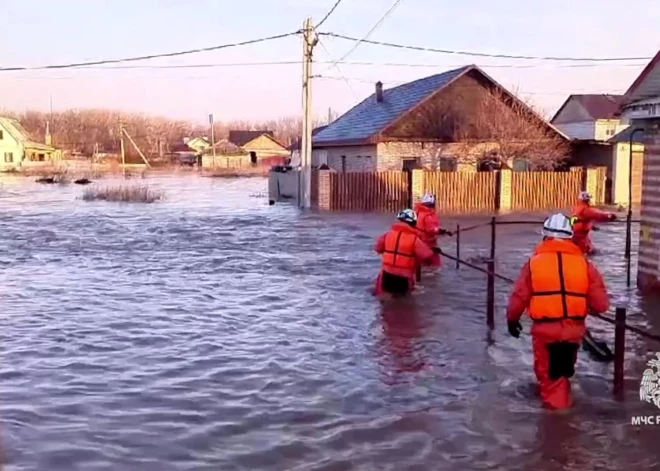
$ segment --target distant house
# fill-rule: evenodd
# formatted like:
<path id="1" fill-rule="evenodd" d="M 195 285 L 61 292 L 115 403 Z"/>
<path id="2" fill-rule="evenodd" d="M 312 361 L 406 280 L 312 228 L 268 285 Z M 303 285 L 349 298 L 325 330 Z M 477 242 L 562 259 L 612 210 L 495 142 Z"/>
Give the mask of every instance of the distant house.
<path id="1" fill-rule="evenodd" d="M 611 139 L 618 143 L 630 142 L 643 144 L 643 151 L 637 153 L 633 147 L 632 163 L 633 169 L 633 195 L 641 182 L 641 214 L 638 271 L 638 283 L 639 289 L 660 291 L 660 191 L 658 187 L 660 180 L 660 50 L 633 83 L 624 95 L 620 109 L 621 123 L 629 126 Z"/>
<path id="2" fill-rule="evenodd" d="M 627 160 L 627 149 L 619 148 L 609 141 L 616 133 L 625 128 L 620 123 L 618 112 L 623 95 L 590 94 L 570 95 L 552 118 L 551 123 L 571 139 L 571 158 L 568 164 L 572 166 L 599 166 L 607 168 L 606 194 L 606 201 L 619 203 L 621 199 L 616 197 L 617 193 L 614 188 L 621 189 L 622 181 L 615 182 L 615 175 L 620 180 L 625 177 L 619 172 L 615 172 L 622 161 L 619 157 L 624 153 Z"/>
<path id="3" fill-rule="evenodd" d="M 243 130 L 229 130 L 228 141 L 246 151 L 250 157 L 250 163 L 253 165 L 273 165 L 280 164 L 290 155 L 290 151 L 283 145 L 275 139 L 273 131 L 269 131 L 259 130 L 255 131 Z"/>
<path id="4" fill-rule="evenodd" d="M 501 134 L 495 129 L 487 129 L 478 126 L 484 102 L 494 106 L 496 119 L 490 119 L 489 125 L 507 125 L 515 120 L 517 124 L 526 124 L 543 134 L 546 141 L 553 140 L 568 142 L 567 137 L 476 66 L 470 65 L 384 90 L 382 83 L 378 82 L 374 93 L 316 134 L 313 138 L 313 166 L 325 164 L 338 171 L 379 171 L 424 168 L 447 170 L 476 170 L 481 162 L 489 160 L 490 156 L 503 150 L 502 142 L 496 142 Z M 512 132 L 510 143 L 525 144 L 526 131 L 522 125 Z M 527 169 L 526 159 L 519 158 L 514 161 L 502 159 L 516 169 Z"/>
<path id="5" fill-rule="evenodd" d="M 223 138 L 213 146 L 206 149 L 201 156 L 201 164 L 203 168 L 232 168 L 232 169 L 252 167 L 250 155 L 247 151 Z"/>
<path id="6" fill-rule="evenodd" d="M 211 147 L 211 143 L 205 138 L 196 137 L 192 139 L 184 139 L 184 143 L 191 149 L 197 153 L 203 153 L 207 149 Z"/>
<path id="7" fill-rule="evenodd" d="M 17 120 L 6 117 L 0 117 L 0 169 L 4 170 L 19 169 L 22 167 L 51 165 L 55 161 L 61 160 L 62 156 L 61 150 L 50 145 L 42 143 L 36 142 Z"/>

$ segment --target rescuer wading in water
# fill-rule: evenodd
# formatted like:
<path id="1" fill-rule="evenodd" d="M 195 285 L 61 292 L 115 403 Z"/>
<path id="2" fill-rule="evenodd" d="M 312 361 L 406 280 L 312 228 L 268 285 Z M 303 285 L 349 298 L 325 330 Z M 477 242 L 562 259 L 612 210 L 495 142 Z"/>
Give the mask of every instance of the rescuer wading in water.
<path id="1" fill-rule="evenodd" d="M 436 212 L 436 198 L 434 194 L 427 193 L 423 196 L 420 203 L 416 204 L 414 210 L 417 217 L 417 224 L 416 226 L 419 231 L 420 237 L 432 250 L 438 248 L 438 235 L 453 235 L 453 233 L 441 228 L 440 220 Z M 423 262 L 424 266 L 441 267 L 441 258 L 437 250 L 432 257 Z"/>
<path id="2" fill-rule="evenodd" d="M 431 259 L 435 253 L 419 238 L 419 232 L 416 228 L 417 217 L 414 211 L 406 208 L 397 215 L 398 222 L 394 223 L 389 231 L 378 238 L 375 249 L 382 257 L 382 268 L 377 280 L 375 291 L 375 295 L 390 294 L 396 296 L 405 296 L 415 289 L 416 267 L 424 261 Z"/>
<path id="3" fill-rule="evenodd" d="M 591 206 L 591 194 L 583 190 L 579 196 L 579 202 L 573 210 L 573 214 L 571 219 L 573 227 L 573 241 L 581 250 L 585 254 L 592 254 L 594 250 L 593 244 L 590 238 L 590 234 L 591 230 L 595 230 L 594 226 L 594 222 L 609 222 L 617 219 L 615 214 L 601 211 Z"/>
<path id="4" fill-rule="evenodd" d="M 544 406 L 551 409 L 565 409 L 571 407 L 572 403 L 570 379 L 573 375 L 579 347 L 586 330 L 585 321 L 589 312 L 602 313 L 609 309 L 609 297 L 600 272 L 584 255 L 578 246 L 572 242 L 573 232 L 569 218 L 562 214 L 554 214 L 546 220 L 543 227 L 543 241 L 537 248 L 534 254 L 523 267 L 511 295 L 507 310 L 508 331 L 514 338 L 519 338 L 522 327 L 519 320 L 526 310 L 532 320 L 531 332 L 534 358 L 534 369 Z"/>

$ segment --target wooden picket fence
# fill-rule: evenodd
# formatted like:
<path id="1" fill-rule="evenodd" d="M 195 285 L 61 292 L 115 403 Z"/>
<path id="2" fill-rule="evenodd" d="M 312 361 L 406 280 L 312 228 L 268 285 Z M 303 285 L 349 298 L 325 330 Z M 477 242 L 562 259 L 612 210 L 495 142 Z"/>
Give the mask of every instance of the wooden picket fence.
<path id="1" fill-rule="evenodd" d="M 576 198 L 582 187 L 583 171 L 563 172 L 554 172 L 539 171 L 535 172 L 512 172 L 511 192 L 512 198 L 511 210 L 541 210 L 567 208 L 575 204 Z"/>
<path id="2" fill-rule="evenodd" d="M 490 212 L 496 210 L 497 190 L 497 174 L 493 172 L 477 172 L 473 173 L 459 172 L 430 172 L 424 172 L 424 181 L 423 186 L 424 192 L 430 192 L 435 194 L 437 199 L 437 210 L 444 212 L 479 212 L 486 211 Z"/>
<path id="3" fill-rule="evenodd" d="M 581 168 L 568 172 L 546 172 L 542 171 L 510 172 L 505 179 L 500 172 L 443 172 L 439 171 L 407 172 L 401 171 L 340 173 L 332 171 L 315 172 L 313 180 L 313 201 L 318 208 L 335 211 L 380 211 L 395 212 L 411 205 L 416 198 L 427 192 L 436 193 L 438 210 L 445 213 L 464 213 L 493 212 L 503 209 L 518 211 L 532 211 L 567 208 L 573 205 L 580 190 L 585 187 L 587 172 Z M 605 169 L 594 169 L 599 182 L 596 191 L 595 203 L 602 203 L 600 195 L 604 193 Z"/>
<path id="4" fill-rule="evenodd" d="M 359 211 L 382 211 L 395 212 L 409 205 L 409 173 L 392 171 L 391 172 L 329 173 L 330 205 L 330 210 Z"/>

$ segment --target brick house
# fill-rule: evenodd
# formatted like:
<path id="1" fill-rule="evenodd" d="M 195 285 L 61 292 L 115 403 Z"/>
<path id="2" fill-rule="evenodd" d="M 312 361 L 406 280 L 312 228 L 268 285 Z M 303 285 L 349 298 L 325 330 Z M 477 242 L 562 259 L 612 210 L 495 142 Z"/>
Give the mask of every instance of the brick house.
<path id="1" fill-rule="evenodd" d="M 635 175 L 634 167 L 643 165 L 639 178 L 641 179 L 641 191 L 640 234 L 637 284 L 641 291 L 660 291 L 660 120 L 660 50 L 625 93 L 620 111 L 621 122 L 629 126 L 616 137 L 623 142 L 628 141 L 639 142 L 644 145 L 643 153 L 637 156 L 633 153 L 633 178 Z"/>
<path id="2" fill-rule="evenodd" d="M 499 107 L 496 121 L 502 124 L 512 120 L 514 108 L 521 111 L 524 121 L 540 129 L 552 139 L 569 142 L 566 136 L 476 66 L 470 65 L 384 90 L 382 83 L 378 82 L 374 93 L 316 134 L 312 140 L 312 164 L 317 167 L 325 163 L 334 170 L 346 172 L 363 171 L 386 171 L 419 168 L 446 170 L 476 170 L 479 162 L 488 161 L 488 155 L 501 149 L 501 145 L 493 142 L 485 133 L 476 129 L 474 119 L 479 117 L 480 106 L 496 95 Z M 518 162 L 507 159 L 508 163 L 516 169 Z M 465 142 L 471 142 L 469 150 L 465 150 Z M 466 153 L 475 158 L 465 158 Z M 524 168 L 525 160 L 519 159 Z M 516 141 L 525 140 L 517 136 Z"/>

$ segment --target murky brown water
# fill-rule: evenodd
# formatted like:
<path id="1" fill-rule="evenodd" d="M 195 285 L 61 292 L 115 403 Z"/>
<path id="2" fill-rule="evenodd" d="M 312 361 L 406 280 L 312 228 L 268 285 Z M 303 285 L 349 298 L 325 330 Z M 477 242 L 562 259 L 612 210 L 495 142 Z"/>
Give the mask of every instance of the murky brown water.
<path id="1" fill-rule="evenodd" d="M 2 309 L 0 385 L 1 437 L 10 470 L 379 470 L 533 470 L 650 469 L 660 465 L 659 426 L 630 426 L 632 414 L 657 415 L 656 407 L 639 402 L 638 386 L 644 364 L 660 346 L 628 335 L 627 398 L 623 404 L 611 400 L 611 365 L 598 364 L 581 355 L 576 386 L 577 407 L 565 416 L 543 412 L 534 393 L 530 337 L 514 340 L 506 334 L 503 311 L 510 286 L 498 282 L 498 317 L 495 331 L 490 336 L 485 325 L 485 275 L 446 262 L 441 274 L 426 277 L 413 301 L 382 307 L 369 293 L 380 262 L 372 251 L 373 239 L 391 223 L 391 215 L 308 215 L 286 205 L 267 206 L 267 198 L 249 196 L 266 190 L 265 180 L 217 180 L 192 177 L 150 179 L 167 190 L 168 201 L 149 206 L 77 202 L 82 188 L 41 186 L 24 180 L 4 179 L 0 191 L 0 305 Z M 594 239 L 604 253 L 594 260 L 603 270 L 617 303 L 629 303 L 632 311 L 652 313 L 650 307 L 625 291 L 624 226 L 604 228 Z M 538 227 L 502 226 L 498 231 L 498 271 L 513 277 L 538 240 Z M 466 258 L 488 254 L 489 230 L 484 228 L 464 235 L 462 252 Z M 658 331 L 660 322 L 657 317 L 631 316 L 631 322 Z M 593 320 L 592 331 L 611 340 L 611 328 Z"/>

